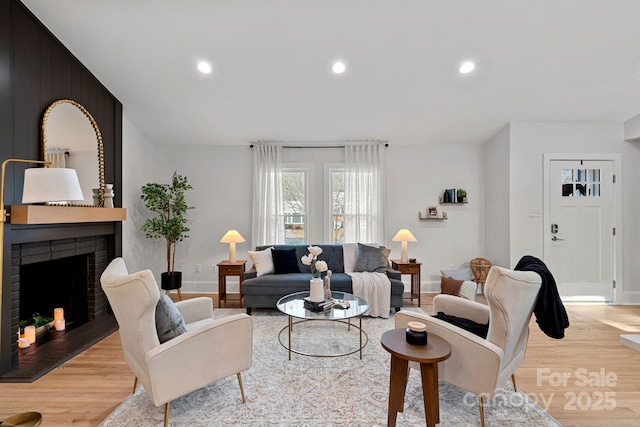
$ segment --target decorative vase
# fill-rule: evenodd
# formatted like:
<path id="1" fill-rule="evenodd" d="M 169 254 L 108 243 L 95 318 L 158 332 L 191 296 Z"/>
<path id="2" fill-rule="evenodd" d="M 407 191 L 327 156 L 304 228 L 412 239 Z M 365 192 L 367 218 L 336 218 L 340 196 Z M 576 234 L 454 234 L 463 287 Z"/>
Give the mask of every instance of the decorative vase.
<path id="1" fill-rule="evenodd" d="M 324 287 L 323 280 L 319 278 L 313 278 L 310 282 L 310 302 L 324 302 Z"/>
<path id="2" fill-rule="evenodd" d="M 114 197 L 113 184 L 105 184 L 104 205 L 105 208 L 113 208 L 114 206 L 113 199 Z"/>

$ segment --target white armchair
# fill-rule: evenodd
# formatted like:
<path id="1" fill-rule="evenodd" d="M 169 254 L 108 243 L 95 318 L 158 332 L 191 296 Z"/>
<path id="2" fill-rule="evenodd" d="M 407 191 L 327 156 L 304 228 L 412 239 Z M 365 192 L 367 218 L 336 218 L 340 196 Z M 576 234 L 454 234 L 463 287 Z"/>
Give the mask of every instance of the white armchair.
<path id="1" fill-rule="evenodd" d="M 541 279 L 538 274 L 527 271 L 515 271 L 493 266 L 489 273 L 483 289 L 489 306 L 480 303 L 449 295 L 436 295 L 433 301 L 433 313 L 443 312 L 447 314 L 471 320 L 483 324 L 489 323 L 488 335 L 485 339 L 442 320 L 423 314 L 401 310 L 395 317 L 395 328 L 406 328 L 408 321 L 419 321 L 427 325 L 427 333 L 433 333 L 447 340 L 452 348 L 451 358 L 439 363 L 439 378 L 453 385 L 478 395 L 481 423 L 484 427 L 484 415 L 483 398 L 492 398 L 496 389 L 504 384 L 511 376 L 516 388 L 514 372 L 524 360 L 529 331 L 529 323 L 541 284 Z"/>
<path id="2" fill-rule="evenodd" d="M 145 270 L 129 274 L 122 258 L 115 258 L 101 276 L 101 285 L 110 303 L 118 323 L 124 356 L 135 377 L 133 392 L 139 380 L 156 406 L 165 405 L 164 426 L 168 423 L 169 405 L 172 400 L 233 374 L 237 374 L 243 403 L 245 399 L 240 372 L 251 367 L 252 361 L 253 320 L 246 314 L 233 315 L 214 321 L 212 299 L 203 297 L 185 300 L 175 304 L 185 321 L 187 332 L 161 344 L 156 330 L 155 313 L 160 294 L 159 288 L 151 271 Z"/>

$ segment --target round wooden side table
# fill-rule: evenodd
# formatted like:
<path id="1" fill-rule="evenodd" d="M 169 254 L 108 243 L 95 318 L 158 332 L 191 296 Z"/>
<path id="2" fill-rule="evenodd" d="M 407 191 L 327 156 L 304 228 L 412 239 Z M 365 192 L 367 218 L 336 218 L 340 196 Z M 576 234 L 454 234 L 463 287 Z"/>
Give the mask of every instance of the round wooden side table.
<path id="1" fill-rule="evenodd" d="M 406 342 L 406 329 L 399 328 L 387 331 L 381 336 L 381 344 L 391 355 L 391 360 L 388 413 L 388 427 L 396 426 L 397 413 L 403 411 L 405 392 L 408 378 L 409 360 L 420 364 L 426 423 L 427 427 L 434 427 L 439 421 L 438 362 L 445 360 L 451 356 L 451 346 L 446 340 L 429 332 L 427 345 L 413 345 Z"/>

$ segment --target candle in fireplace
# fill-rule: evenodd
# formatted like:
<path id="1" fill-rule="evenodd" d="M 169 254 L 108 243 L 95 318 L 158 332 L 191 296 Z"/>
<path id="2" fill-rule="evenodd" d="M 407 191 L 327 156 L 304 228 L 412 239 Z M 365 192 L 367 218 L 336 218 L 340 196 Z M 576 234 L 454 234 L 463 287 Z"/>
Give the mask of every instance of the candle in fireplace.
<path id="1" fill-rule="evenodd" d="M 56 331 L 61 331 L 65 330 L 66 325 L 65 324 L 65 319 L 58 319 L 54 321 L 54 326 Z"/>
<path id="2" fill-rule="evenodd" d="M 22 349 L 27 348 L 30 346 L 30 342 L 29 339 L 25 338 L 20 338 L 18 341 L 18 348 Z"/>
<path id="3" fill-rule="evenodd" d="M 25 333 L 24 335 L 26 339 L 28 339 L 30 344 L 32 344 L 36 342 L 36 330 L 35 326 L 31 325 L 24 327 L 24 331 Z"/>
<path id="4" fill-rule="evenodd" d="M 60 320 L 64 319 L 64 309 L 62 308 L 55 308 L 54 311 L 54 320 Z"/>

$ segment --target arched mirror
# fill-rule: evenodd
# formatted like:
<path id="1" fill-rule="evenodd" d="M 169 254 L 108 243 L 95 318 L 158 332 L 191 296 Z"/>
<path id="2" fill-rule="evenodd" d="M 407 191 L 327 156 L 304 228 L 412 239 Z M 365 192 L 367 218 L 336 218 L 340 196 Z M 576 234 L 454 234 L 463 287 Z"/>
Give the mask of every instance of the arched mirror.
<path id="1" fill-rule="evenodd" d="M 44 160 L 52 162 L 55 167 L 63 167 L 72 168 L 76 170 L 83 194 L 85 200 L 73 202 L 78 204 L 104 206 L 105 183 L 104 174 L 104 154 L 102 137 L 96 122 L 90 113 L 80 104 L 75 101 L 67 99 L 54 101 L 45 111 L 42 120 L 42 143 Z M 93 189 L 98 189 L 95 199 Z"/>

